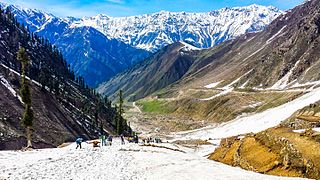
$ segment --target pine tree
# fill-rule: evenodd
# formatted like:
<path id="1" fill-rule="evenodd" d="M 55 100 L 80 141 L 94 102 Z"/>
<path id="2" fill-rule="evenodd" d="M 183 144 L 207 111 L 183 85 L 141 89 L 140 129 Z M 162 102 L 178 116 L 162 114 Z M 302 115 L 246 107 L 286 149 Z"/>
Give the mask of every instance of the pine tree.
<path id="1" fill-rule="evenodd" d="M 119 106 L 116 106 L 116 112 L 117 110 L 115 117 L 115 122 L 117 134 L 119 135 L 123 133 L 127 126 L 125 119 L 122 116 L 124 112 L 123 107 L 123 93 L 121 89 L 119 92 Z"/>
<path id="2" fill-rule="evenodd" d="M 121 117 L 123 113 L 124 112 L 123 107 L 123 93 L 121 89 L 119 92 L 119 113 Z"/>
<path id="3" fill-rule="evenodd" d="M 33 112 L 31 105 L 31 91 L 29 85 L 29 83 L 25 76 L 26 72 L 26 69 L 30 62 L 30 59 L 26 52 L 24 48 L 20 48 L 17 54 L 17 58 L 21 63 L 22 70 L 21 83 L 21 87 L 20 94 L 21 92 L 22 101 L 24 102 L 25 110 L 22 121 L 22 123 L 25 127 L 26 129 L 27 143 L 27 148 L 31 148 L 32 146 L 32 131 L 34 115 Z"/>

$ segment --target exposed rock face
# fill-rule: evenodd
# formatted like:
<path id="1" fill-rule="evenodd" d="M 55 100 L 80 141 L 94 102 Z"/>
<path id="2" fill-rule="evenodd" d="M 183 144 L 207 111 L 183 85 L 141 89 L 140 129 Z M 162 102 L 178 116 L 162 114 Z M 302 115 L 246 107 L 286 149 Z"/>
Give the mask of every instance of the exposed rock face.
<path id="1" fill-rule="evenodd" d="M 311 143 L 308 145 L 315 145 L 318 149 L 320 146 L 315 139 L 304 135 L 300 135 L 296 133 L 290 132 L 290 129 L 282 128 L 273 128 L 257 134 L 246 135 L 245 137 L 240 139 L 235 137 L 223 139 L 220 146 L 209 158 L 210 159 L 222 162 L 234 166 L 238 166 L 247 170 L 273 175 L 314 178 L 317 179 L 320 177 L 320 167 L 317 159 L 320 155 L 320 153 L 314 153 L 314 149 L 308 149 L 305 145 L 306 142 Z"/>
<path id="2" fill-rule="evenodd" d="M 210 159 L 222 162 L 234 166 L 238 166 L 245 169 L 267 174 L 285 176 L 302 177 L 316 179 L 320 179 L 320 163 L 318 159 L 320 158 L 320 152 L 316 149 L 320 149 L 320 119 L 317 115 L 320 110 L 318 102 L 317 104 L 312 104 L 298 111 L 290 118 L 283 122 L 278 126 L 256 134 L 249 134 L 244 136 L 227 138 L 222 140 L 219 148 L 216 149 L 209 158 Z"/>
<path id="3" fill-rule="evenodd" d="M 315 103 L 317 104 L 311 104 L 308 106 L 295 113 L 292 117 L 282 123 L 282 125 L 290 128 L 299 129 L 309 129 L 316 128 L 320 127 L 320 108 L 319 103 Z"/>

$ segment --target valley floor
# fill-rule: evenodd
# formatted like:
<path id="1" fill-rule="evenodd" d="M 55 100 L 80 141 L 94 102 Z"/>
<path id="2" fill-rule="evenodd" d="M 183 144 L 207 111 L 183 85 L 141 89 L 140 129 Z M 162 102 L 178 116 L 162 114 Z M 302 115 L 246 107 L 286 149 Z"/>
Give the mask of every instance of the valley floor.
<path id="1" fill-rule="evenodd" d="M 83 142 L 83 149 L 79 150 L 75 150 L 75 143 L 63 148 L 37 150 L 24 152 L 18 151 L 4 151 L 0 152 L 0 179 L 114 179 L 203 179 L 291 179 L 282 177 L 270 176 L 256 173 L 243 170 L 239 168 L 231 167 L 202 157 L 201 152 L 171 144 L 160 144 L 159 147 L 144 146 L 136 144 L 131 144 L 121 145 L 119 140 L 115 139 L 114 145 L 95 149 Z M 171 150 L 177 148 L 185 152 Z M 163 148 L 165 146 L 172 149 Z"/>

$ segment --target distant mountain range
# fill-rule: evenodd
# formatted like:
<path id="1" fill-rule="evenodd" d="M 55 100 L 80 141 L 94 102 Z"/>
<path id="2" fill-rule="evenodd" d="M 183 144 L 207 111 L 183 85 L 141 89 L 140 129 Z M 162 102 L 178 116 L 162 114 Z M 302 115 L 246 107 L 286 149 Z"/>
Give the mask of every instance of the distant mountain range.
<path id="1" fill-rule="evenodd" d="M 263 30 L 268 24 L 283 12 L 274 7 L 269 7 L 254 5 L 245 7 L 225 8 L 207 13 L 188 13 L 182 12 L 176 13 L 163 11 L 158 13 L 136 16 L 115 18 L 100 14 L 92 17 L 76 18 L 72 17 L 60 18 L 40 10 L 29 9 L 3 3 L 0 4 L 4 8 L 8 7 L 12 10 L 19 22 L 24 24 L 33 32 L 48 39 L 54 45 L 61 49 L 68 62 L 78 75 L 82 75 L 90 86 L 96 86 L 103 81 L 107 80 L 126 69 L 143 60 L 152 53 L 157 51 L 165 46 L 178 41 L 186 42 L 198 48 L 206 48 L 211 47 L 227 40 L 235 38 L 247 32 L 255 32 Z"/>
<path id="2" fill-rule="evenodd" d="M 256 32 L 262 30 L 278 16 L 284 12 L 272 6 L 267 7 L 253 4 L 245 7 L 226 8 L 206 13 L 169 12 L 165 11 L 158 12 L 158 13 L 126 17 L 110 17 L 102 14 L 92 17 L 85 17 L 72 22 L 71 27 L 76 27 L 91 26 L 103 33 L 108 37 L 114 38 L 131 45 L 134 47 L 144 49 L 153 52 L 155 52 L 167 45 L 171 44 L 178 41 L 183 41 L 199 48 L 205 48 L 212 47 L 226 40 L 232 39 L 248 32 Z"/>

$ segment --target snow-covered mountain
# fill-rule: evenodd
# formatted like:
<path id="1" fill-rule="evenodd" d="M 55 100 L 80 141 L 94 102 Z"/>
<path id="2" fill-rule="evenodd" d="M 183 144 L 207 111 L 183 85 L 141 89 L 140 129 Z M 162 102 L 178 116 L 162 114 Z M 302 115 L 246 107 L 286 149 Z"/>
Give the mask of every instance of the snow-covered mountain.
<path id="1" fill-rule="evenodd" d="M 114 38 L 138 48 L 146 49 L 153 52 L 169 44 L 179 41 L 185 41 L 199 48 L 206 48 L 211 47 L 229 39 L 234 38 L 247 32 L 254 32 L 261 31 L 279 15 L 283 12 L 276 8 L 271 6 L 267 7 L 253 4 L 245 7 L 225 8 L 207 13 L 196 13 L 172 12 L 162 11 L 158 13 L 135 16 L 115 18 L 100 14 L 92 17 L 85 17 L 81 19 L 73 21 L 70 27 L 74 27 L 91 26 L 103 33 L 108 37 Z"/>
<path id="2" fill-rule="evenodd" d="M 258 5 L 253 5 L 245 7 L 225 8 L 219 10 L 206 13 L 200 13 L 170 12 L 162 11 L 158 13 L 126 17 L 111 17 L 101 14 L 91 17 L 76 18 L 72 17 L 62 18 L 57 17 L 52 14 L 39 10 L 24 8 L 18 6 L 0 3 L 3 8 L 10 8 L 19 22 L 26 25 L 30 31 L 34 32 L 38 35 L 46 38 L 61 50 L 77 74 L 83 76 L 91 86 L 95 86 L 104 81 L 105 81 L 149 56 L 149 52 L 155 52 L 167 45 L 171 44 L 178 41 L 182 42 L 186 42 L 198 48 L 208 48 L 230 39 L 237 37 L 247 32 L 256 32 L 262 30 L 273 20 L 284 12 L 272 6 L 267 7 Z"/>

